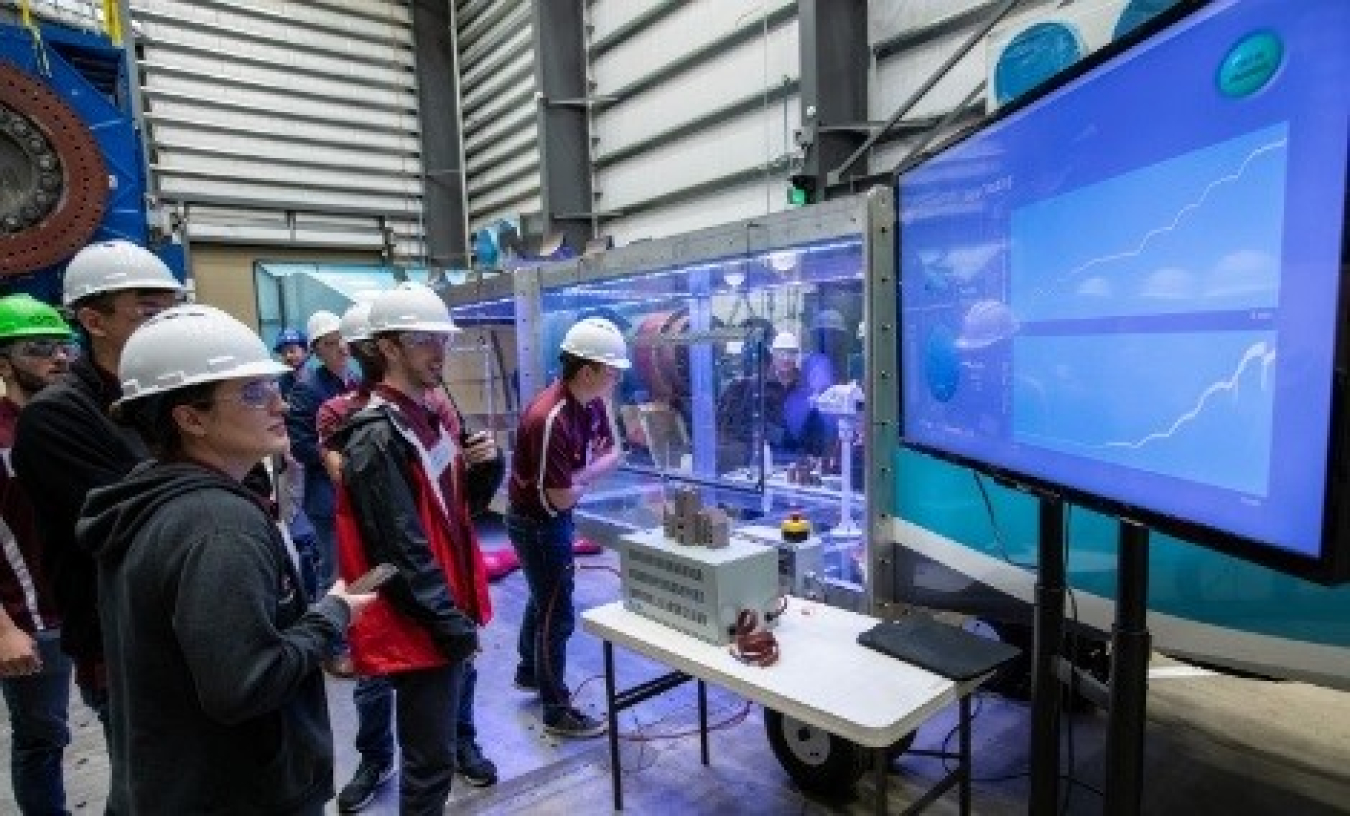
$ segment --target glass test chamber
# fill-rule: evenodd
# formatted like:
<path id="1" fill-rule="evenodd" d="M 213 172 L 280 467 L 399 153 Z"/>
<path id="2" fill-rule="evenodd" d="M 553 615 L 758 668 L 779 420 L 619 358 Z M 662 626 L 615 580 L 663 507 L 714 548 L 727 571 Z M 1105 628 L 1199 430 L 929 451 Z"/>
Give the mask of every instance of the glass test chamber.
<path id="1" fill-rule="evenodd" d="M 584 258 L 536 266 L 447 289 L 446 298 L 457 323 L 490 333 L 499 347 L 515 347 L 516 370 L 500 369 L 505 413 L 515 420 L 522 405 L 558 375 L 558 348 L 566 331 L 578 320 L 596 316 L 613 321 L 627 336 L 632 366 L 619 381 L 610 413 L 614 434 L 626 451 L 622 468 L 584 498 L 576 513 L 580 532 L 605 545 L 630 531 L 661 526 L 661 506 L 675 487 L 695 487 L 704 505 L 722 507 L 740 533 L 778 544 L 781 522 L 795 512 L 810 522 L 812 538 L 800 565 L 785 565 L 797 593 L 814 592 L 840 604 L 863 609 L 868 562 L 864 481 L 865 342 L 864 282 L 871 267 L 893 269 L 892 209 L 887 191 L 870 193 L 658 240 L 644 241 Z M 509 432 L 498 438 L 509 449 Z"/>

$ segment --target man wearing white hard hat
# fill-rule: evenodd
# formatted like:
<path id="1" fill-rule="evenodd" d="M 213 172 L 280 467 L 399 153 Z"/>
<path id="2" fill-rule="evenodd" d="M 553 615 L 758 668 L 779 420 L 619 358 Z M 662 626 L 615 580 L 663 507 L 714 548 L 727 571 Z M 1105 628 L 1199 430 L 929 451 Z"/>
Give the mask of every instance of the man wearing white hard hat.
<path id="1" fill-rule="evenodd" d="M 819 454 L 823 447 L 823 428 L 820 416 L 814 407 L 812 389 L 802 372 L 800 344 L 795 334 L 784 331 L 778 333 L 771 346 L 771 371 L 765 381 L 764 418 L 767 441 L 774 452 L 791 455 Z"/>
<path id="2" fill-rule="evenodd" d="M 320 364 L 300 371 L 290 393 L 287 423 L 292 457 L 304 471 L 301 507 L 313 528 L 317 547 L 316 567 L 319 586 L 330 585 L 337 575 L 334 523 L 335 511 L 334 486 L 323 464 L 317 429 L 317 414 L 323 403 L 337 395 L 349 391 L 355 384 L 348 371 L 349 349 L 340 334 L 340 316 L 328 311 L 318 311 L 311 315 L 306 326 L 311 352 Z M 344 659 L 338 658 L 332 666 L 340 676 L 350 676 Z"/>
<path id="3" fill-rule="evenodd" d="M 520 417 L 509 477 L 509 505 L 506 521 L 508 535 L 517 552 L 530 592 L 518 640 L 519 662 L 515 677 L 516 687 L 539 693 L 543 708 L 543 727 L 547 732 L 564 737 L 591 737 L 605 732 L 605 722 L 572 706 L 565 678 L 567 641 L 575 627 L 573 600 L 573 509 L 593 484 L 617 468 L 620 456 L 604 401 L 612 396 L 622 370 L 630 367 L 626 341 L 616 325 L 602 318 L 586 318 L 571 326 L 560 345 L 561 377 L 537 395 Z"/>
<path id="4" fill-rule="evenodd" d="M 338 812 L 357 812 L 369 804 L 394 771 L 393 698 L 391 684 L 384 677 L 359 677 L 352 695 L 358 717 L 354 743 L 360 757 L 355 772 L 338 794 Z M 328 400 L 319 410 L 317 426 L 325 464 L 335 484 L 341 484 L 342 455 L 337 433 L 351 416 L 366 406 L 385 373 L 385 362 L 372 336 L 370 316 L 374 303 L 365 300 L 349 307 L 341 317 L 341 334 L 361 371 L 361 379 L 356 389 Z M 476 788 L 490 786 L 497 782 L 497 768 L 478 745 L 474 709 L 477 673 L 472 661 L 465 661 L 459 707 L 456 718 L 456 773 Z M 469 495 L 470 512 L 484 509 L 501 480 L 499 467 L 493 476 L 484 476 L 484 462 L 466 468 L 465 487 L 481 484 L 492 487 L 481 500 Z M 458 416 L 440 390 L 430 389 L 425 401 L 452 435 L 459 435 Z M 464 446 L 467 452 L 482 441 L 476 439 Z"/>
<path id="5" fill-rule="evenodd" d="M 276 378 L 287 369 L 273 359 L 259 336 L 219 309 L 195 304 L 170 309 L 138 328 L 126 344 L 119 367 L 123 396 L 112 406 L 115 417 L 132 427 L 153 456 L 117 483 L 90 492 L 77 528 L 78 542 L 96 556 L 111 700 L 109 813 L 259 813 L 320 814 L 333 793 L 333 749 L 320 662 L 374 596 L 349 594 L 340 582 L 323 599 L 311 598 L 303 588 L 297 556 L 274 513 L 274 505 L 243 484 L 264 458 L 286 450 L 285 407 Z"/>
<path id="6" fill-rule="evenodd" d="M 366 406 L 350 417 L 332 439 L 341 451 L 337 525 L 341 574 L 351 578 L 380 563 L 397 569 L 364 619 L 350 633 L 351 655 L 359 676 L 384 678 L 393 687 L 400 755 L 399 813 L 404 814 L 442 814 L 456 770 L 458 710 L 466 671 L 479 646 L 478 629 L 491 619 L 491 606 L 484 565 L 470 516 L 466 483 L 471 466 L 499 455 L 490 437 L 461 438 L 428 401 L 428 392 L 440 384 L 450 335 L 457 331 L 441 298 L 425 285 L 405 283 L 374 298 L 369 315 L 369 341 L 382 372 Z M 339 808 L 345 812 L 361 809 L 387 772 L 363 759 L 363 766 L 340 795 Z"/>
<path id="7" fill-rule="evenodd" d="M 184 289 L 163 261 L 148 250 L 126 241 L 116 240 L 87 245 L 70 260 L 63 277 L 63 302 L 82 335 L 85 352 L 71 363 L 69 376 L 40 392 L 20 414 L 11 463 L 32 502 L 46 551 L 47 568 L 62 619 L 61 646 L 75 661 L 77 685 L 83 698 L 106 725 L 107 684 L 103 664 L 94 563 L 89 554 L 74 544 L 75 523 L 88 492 L 120 478 L 148 454 L 140 439 L 111 421 L 107 408 L 122 395 L 117 373 L 124 346 L 135 329 L 149 318 L 176 303 Z"/>

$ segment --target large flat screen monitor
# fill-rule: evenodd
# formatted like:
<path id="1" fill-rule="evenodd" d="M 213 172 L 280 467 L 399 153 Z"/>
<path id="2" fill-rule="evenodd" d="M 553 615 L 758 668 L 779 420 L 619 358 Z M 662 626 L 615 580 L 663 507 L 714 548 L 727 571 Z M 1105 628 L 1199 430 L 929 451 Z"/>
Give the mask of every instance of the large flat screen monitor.
<path id="1" fill-rule="evenodd" d="M 1347 309 L 1347 145 L 1350 127 L 1350 0 L 1219 0 L 1193 4 L 1032 99 L 904 169 L 898 174 L 903 443 L 1017 481 L 1058 489 L 1069 498 L 1309 579 L 1344 579 L 1348 562 L 1346 369 L 1350 359 L 1350 313 Z"/>

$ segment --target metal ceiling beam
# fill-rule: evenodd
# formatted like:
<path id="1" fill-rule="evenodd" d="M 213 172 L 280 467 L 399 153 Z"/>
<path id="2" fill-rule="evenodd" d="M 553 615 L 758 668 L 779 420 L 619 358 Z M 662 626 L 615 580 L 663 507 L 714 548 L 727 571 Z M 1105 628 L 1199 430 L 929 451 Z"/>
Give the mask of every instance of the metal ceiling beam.
<path id="1" fill-rule="evenodd" d="M 535 78 L 540 156 L 541 198 L 544 233 L 561 232 L 571 248 L 580 251 L 594 234 L 590 141 L 589 80 L 587 68 L 583 3 L 533 0 L 534 19 Z"/>
<path id="2" fill-rule="evenodd" d="M 423 195 L 422 202 L 427 264 L 432 267 L 469 268 L 463 140 L 460 114 L 461 106 L 455 20 L 452 5 L 444 0 L 413 0 L 415 70 L 423 164 Z"/>
<path id="3" fill-rule="evenodd" d="M 798 141 L 803 150 L 803 165 L 798 176 L 813 189 L 828 195 L 828 172 L 845 161 L 867 140 L 870 130 L 868 121 L 868 73 L 869 69 L 867 0 L 802 0 L 798 3 L 801 76 L 800 108 L 802 125 Z M 849 175 L 866 175 L 866 162 L 844 168 Z"/>

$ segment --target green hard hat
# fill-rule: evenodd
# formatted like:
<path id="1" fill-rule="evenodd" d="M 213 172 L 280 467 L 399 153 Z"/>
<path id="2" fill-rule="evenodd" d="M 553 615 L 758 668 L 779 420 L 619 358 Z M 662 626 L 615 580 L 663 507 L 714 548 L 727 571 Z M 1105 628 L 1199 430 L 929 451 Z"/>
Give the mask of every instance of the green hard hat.
<path id="1" fill-rule="evenodd" d="M 0 341 L 32 337 L 72 338 L 73 334 L 70 328 L 55 308 L 26 294 L 17 294 L 0 298 Z"/>

